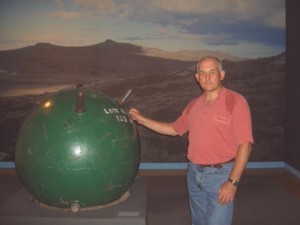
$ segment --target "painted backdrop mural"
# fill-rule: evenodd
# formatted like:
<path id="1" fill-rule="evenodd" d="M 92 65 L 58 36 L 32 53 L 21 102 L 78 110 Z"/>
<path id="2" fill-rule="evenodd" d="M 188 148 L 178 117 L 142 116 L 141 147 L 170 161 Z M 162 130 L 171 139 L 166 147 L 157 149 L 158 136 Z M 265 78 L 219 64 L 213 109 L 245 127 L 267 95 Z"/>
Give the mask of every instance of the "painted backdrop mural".
<path id="1" fill-rule="evenodd" d="M 208 1 L 204 0 L 190 1 L 171 0 L 163 1 L 129 1 L 117 0 L 93 1 L 66 0 L 46 1 L 41 0 L 21 1 L 0 1 L 0 143 L 0 161 L 14 161 L 14 148 L 19 128 L 34 105 L 53 92 L 81 83 L 90 88 L 96 89 L 115 99 L 122 97 L 129 88 L 133 90 L 124 107 L 128 110 L 131 106 L 137 107 L 146 115 L 159 120 L 172 121 L 176 119 L 189 101 L 202 93 L 194 79 L 195 67 L 198 60 L 205 55 L 214 55 L 222 59 L 226 73 L 225 86 L 243 94 L 249 102 L 253 119 L 253 128 L 255 141 L 251 161 L 282 161 L 283 141 L 285 54 L 285 0 L 279 0 L 228 0 Z M 186 162 L 187 138 L 161 136 L 138 126 L 142 147 L 142 162 Z"/>

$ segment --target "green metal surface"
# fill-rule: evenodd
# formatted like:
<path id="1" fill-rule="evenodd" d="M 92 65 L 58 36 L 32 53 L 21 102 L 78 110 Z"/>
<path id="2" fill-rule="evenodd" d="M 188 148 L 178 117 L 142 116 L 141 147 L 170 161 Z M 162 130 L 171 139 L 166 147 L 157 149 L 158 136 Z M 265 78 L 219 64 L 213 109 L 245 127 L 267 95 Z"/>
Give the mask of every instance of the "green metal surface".
<path id="1" fill-rule="evenodd" d="M 77 89 L 69 89 L 58 93 L 45 100 L 35 107 L 26 119 L 19 132 L 15 154 L 16 166 L 21 179 L 34 198 L 47 205 L 64 208 L 69 208 L 74 203 L 79 203 L 80 207 L 90 207 L 110 203 L 120 198 L 129 188 L 136 176 L 140 161 L 140 144 L 138 135 L 134 124 L 119 104 L 103 95 L 84 89 L 84 112 L 79 113 L 74 109 L 77 99 Z"/>

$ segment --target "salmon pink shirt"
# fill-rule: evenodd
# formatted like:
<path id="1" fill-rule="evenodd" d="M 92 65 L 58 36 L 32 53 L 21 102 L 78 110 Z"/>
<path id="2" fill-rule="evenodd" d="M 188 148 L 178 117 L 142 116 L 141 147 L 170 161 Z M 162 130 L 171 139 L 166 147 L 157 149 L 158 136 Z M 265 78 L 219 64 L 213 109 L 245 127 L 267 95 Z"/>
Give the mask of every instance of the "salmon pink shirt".
<path id="1" fill-rule="evenodd" d="M 172 125 L 176 132 L 181 136 L 188 132 L 189 132 L 188 138 L 189 142 L 188 153 L 188 159 L 195 164 L 203 164 L 207 165 L 225 162 L 232 159 L 236 156 L 237 150 L 239 145 L 246 142 L 253 142 L 251 119 L 249 107 L 247 102 L 243 96 L 226 88 L 222 87 L 221 91 L 216 99 L 213 103 L 208 103 L 203 95 L 191 101 L 184 110 L 181 115 Z"/>

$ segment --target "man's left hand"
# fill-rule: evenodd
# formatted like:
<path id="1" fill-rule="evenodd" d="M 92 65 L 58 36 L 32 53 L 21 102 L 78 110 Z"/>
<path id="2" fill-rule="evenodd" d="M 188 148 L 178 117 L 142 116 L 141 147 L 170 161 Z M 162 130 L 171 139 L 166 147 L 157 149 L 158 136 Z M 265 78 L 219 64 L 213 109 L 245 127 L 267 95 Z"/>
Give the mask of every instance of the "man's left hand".
<path id="1" fill-rule="evenodd" d="M 225 205 L 229 203 L 234 200 L 235 195 L 237 190 L 237 187 L 233 186 L 230 182 L 226 181 L 220 188 L 219 190 L 218 203 L 221 205 Z"/>

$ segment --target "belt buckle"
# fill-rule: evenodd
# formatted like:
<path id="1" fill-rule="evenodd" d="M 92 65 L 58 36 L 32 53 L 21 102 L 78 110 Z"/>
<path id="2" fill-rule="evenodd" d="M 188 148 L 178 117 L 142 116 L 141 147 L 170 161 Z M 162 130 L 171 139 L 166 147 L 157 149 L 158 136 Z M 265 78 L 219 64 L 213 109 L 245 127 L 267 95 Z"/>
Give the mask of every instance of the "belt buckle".
<path id="1" fill-rule="evenodd" d="M 223 167 L 222 164 L 212 164 L 211 167 L 214 168 L 221 169 Z"/>

